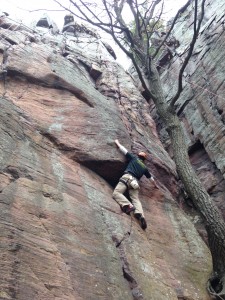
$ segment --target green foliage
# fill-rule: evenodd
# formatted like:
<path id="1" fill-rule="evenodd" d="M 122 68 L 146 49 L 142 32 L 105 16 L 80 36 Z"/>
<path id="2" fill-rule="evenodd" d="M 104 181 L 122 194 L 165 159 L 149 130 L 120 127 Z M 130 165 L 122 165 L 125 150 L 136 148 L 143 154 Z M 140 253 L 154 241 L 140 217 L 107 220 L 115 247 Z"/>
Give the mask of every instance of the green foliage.
<path id="1" fill-rule="evenodd" d="M 135 39 L 135 37 L 138 37 L 139 39 L 141 38 L 143 42 L 150 42 L 150 41 L 154 34 L 155 33 L 157 32 L 160 37 L 162 31 L 163 33 L 165 30 L 165 25 L 164 20 L 160 19 L 154 20 L 153 18 L 148 24 L 144 24 L 142 20 L 142 22 L 140 22 L 139 28 L 137 28 L 138 24 L 133 19 L 128 25 L 128 27 L 132 33 Z"/>
<path id="2" fill-rule="evenodd" d="M 159 31 L 160 32 L 165 30 L 165 24 L 164 20 L 161 19 L 157 20 L 152 19 L 146 26 L 142 20 L 140 20 L 141 27 L 140 30 L 143 36 L 147 36 L 147 34 L 153 35 L 151 34 L 155 31 Z M 135 21 L 136 20 L 132 20 L 128 25 L 129 30 L 135 35 L 137 31 L 137 25 Z"/>
<path id="3" fill-rule="evenodd" d="M 161 32 L 165 32 L 165 27 L 166 29 L 165 23 L 163 19 L 153 19 L 146 25 L 144 25 L 142 21 L 141 26 L 140 28 L 139 26 L 139 33 L 141 34 L 141 38 L 138 34 L 137 28 L 138 24 L 133 19 L 128 25 L 128 29 L 132 32 L 134 39 L 140 39 L 142 40 L 142 44 L 148 44 L 149 48 L 149 54 L 150 56 L 154 54 L 155 52 L 156 44 L 151 41 L 156 40 L 156 38 L 160 39 L 161 33 Z M 157 56 L 160 56 L 160 51 Z"/>

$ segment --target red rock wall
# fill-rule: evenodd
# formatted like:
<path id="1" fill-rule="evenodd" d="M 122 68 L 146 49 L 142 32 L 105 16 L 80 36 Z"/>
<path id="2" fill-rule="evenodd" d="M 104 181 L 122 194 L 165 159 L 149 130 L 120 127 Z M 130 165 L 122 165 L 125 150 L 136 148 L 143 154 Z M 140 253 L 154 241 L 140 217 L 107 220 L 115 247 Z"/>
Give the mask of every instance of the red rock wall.
<path id="1" fill-rule="evenodd" d="M 211 269 L 211 262 L 209 252 L 190 219 L 177 204 L 178 189 L 176 183 L 176 170 L 173 162 L 163 147 L 157 135 L 155 124 L 149 114 L 149 108 L 137 90 L 131 78 L 113 59 L 108 53 L 101 42 L 90 36 L 83 38 L 65 37 L 61 35 L 54 36 L 39 29 L 40 33 L 29 32 L 23 28 L 14 31 L 0 28 L 0 34 L 3 38 L 0 44 L 2 65 L 7 71 L 7 76 L 0 81 L 0 118 L 1 122 L 0 141 L 0 240 L 1 244 L 0 259 L 0 298 L 24 300 L 77 299 L 89 300 L 104 299 L 155 299 L 159 300 L 190 299 L 209 299 L 204 288 Z M 148 225 L 147 231 L 143 231 L 135 220 L 122 213 L 118 205 L 112 198 L 113 187 L 124 169 L 124 159 L 113 144 L 116 137 L 130 150 L 144 149 L 149 153 L 148 165 L 160 186 L 159 190 L 153 188 L 146 178 L 141 181 L 141 197 Z"/>
<path id="2" fill-rule="evenodd" d="M 224 42 L 225 38 L 224 33 L 224 3 L 220 1 L 215 1 L 207 0 L 205 6 L 205 15 L 203 21 L 203 26 L 195 46 L 193 55 L 185 71 L 183 78 L 183 83 L 184 89 L 177 104 L 177 110 L 178 112 L 185 103 L 188 103 L 180 116 L 183 123 L 186 136 L 186 141 L 189 148 L 190 158 L 193 163 L 193 166 L 212 198 L 221 210 L 225 219 L 224 201 L 225 195 L 225 122 L 224 113 L 225 109 L 224 92 L 224 76 L 225 72 L 224 57 Z M 187 52 L 187 48 L 193 31 L 191 13 L 187 11 L 182 17 L 178 27 L 174 31 L 174 35 L 180 44 L 174 53 L 174 58 L 161 69 L 161 74 L 166 94 L 169 100 L 176 91 L 177 85 L 175 84 L 178 72 L 181 64 L 184 60 Z M 169 152 L 173 155 L 168 142 L 163 130 L 161 130 L 162 137 Z"/>

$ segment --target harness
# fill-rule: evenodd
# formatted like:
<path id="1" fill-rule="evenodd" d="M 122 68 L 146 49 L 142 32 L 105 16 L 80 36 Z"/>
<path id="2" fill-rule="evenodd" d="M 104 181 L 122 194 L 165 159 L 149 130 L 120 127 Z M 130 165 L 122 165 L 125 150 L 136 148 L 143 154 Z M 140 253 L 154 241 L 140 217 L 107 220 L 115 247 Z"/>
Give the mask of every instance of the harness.
<path id="1" fill-rule="evenodd" d="M 135 189 L 139 188 L 139 186 L 137 178 L 133 176 L 134 175 L 128 172 L 125 172 L 124 175 L 127 174 L 131 175 L 130 176 L 130 178 L 126 179 L 122 178 L 121 177 L 119 181 L 125 184 L 127 188 L 131 188 Z"/>
<path id="2" fill-rule="evenodd" d="M 128 187 L 128 180 L 130 179 L 124 180 L 126 179 L 121 178 L 119 181 L 123 183 Z"/>

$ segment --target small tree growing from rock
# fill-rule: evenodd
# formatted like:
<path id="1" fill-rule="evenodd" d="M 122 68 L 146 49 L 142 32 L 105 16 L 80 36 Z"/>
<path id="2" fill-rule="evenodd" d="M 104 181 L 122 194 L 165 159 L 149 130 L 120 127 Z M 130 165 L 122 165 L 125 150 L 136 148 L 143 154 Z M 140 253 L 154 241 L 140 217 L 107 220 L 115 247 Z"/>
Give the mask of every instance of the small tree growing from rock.
<path id="1" fill-rule="evenodd" d="M 157 30 L 161 25 L 163 13 L 164 1 L 160 0 L 151 1 L 125 0 L 102 0 L 89 2 L 81 0 L 73 1 L 69 0 L 71 9 L 60 4 L 58 0 L 54 0 L 59 4 L 78 18 L 91 24 L 108 33 L 131 60 L 140 80 L 143 94 L 147 101 L 153 100 L 158 113 L 165 125 L 170 138 L 177 170 L 186 191 L 204 220 L 208 236 L 208 241 L 213 263 L 213 272 L 211 277 L 208 282 L 208 289 L 210 293 L 217 296 L 222 300 L 225 295 L 225 224 L 221 215 L 217 207 L 216 207 L 194 171 L 189 160 L 188 152 L 181 123 L 175 109 L 176 103 L 183 89 L 182 79 L 184 71 L 192 55 L 195 43 L 196 42 L 204 15 L 205 1 L 190 0 L 178 11 L 169 28 L 160 35 Z M 171 53 L 170 49 L 171 41 L 174 41 L 174 47 L 177 41 L 171 38 L 171 33 L 179 17 L 192 3 L 193 7 L 193 36 L 183 63 L 180 69 L 177 84 L 177 91 L 169 103 L 166 100 L 158 71 L 160 64 L 159 55 L 162 54 L 162 49 L 166 50 L 166 54 L 170 58 Z M 127 17 L 125 11 L 129 8 L 133 19 L 126 21 Z M 184 109 L 186 102 L 180 110 Z"/>

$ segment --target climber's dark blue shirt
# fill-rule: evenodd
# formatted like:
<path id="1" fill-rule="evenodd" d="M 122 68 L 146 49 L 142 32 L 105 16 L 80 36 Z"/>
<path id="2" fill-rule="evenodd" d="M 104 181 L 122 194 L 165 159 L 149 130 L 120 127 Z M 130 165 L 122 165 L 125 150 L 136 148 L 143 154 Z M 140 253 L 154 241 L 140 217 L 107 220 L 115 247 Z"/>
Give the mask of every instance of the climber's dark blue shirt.
<path id="1" fill-rule="evenodd" d="M 140 158 L 128 152 L 126 154 L 126 158 L 127 158 L 129 162 L 125 170 L 125 173 L 129 173 L 133 175 L 133 176 L 139 180 L 144 174 L 147 178 L 151 178 L 151 175 L 144 163 Z"/>

